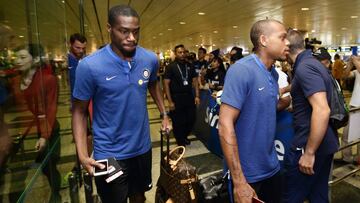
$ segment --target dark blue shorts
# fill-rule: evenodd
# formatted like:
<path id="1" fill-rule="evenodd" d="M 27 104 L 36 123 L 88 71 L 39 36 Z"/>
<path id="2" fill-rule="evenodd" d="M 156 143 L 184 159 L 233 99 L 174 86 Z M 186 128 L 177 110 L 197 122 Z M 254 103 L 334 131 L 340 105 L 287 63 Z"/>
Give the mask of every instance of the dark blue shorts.
<path id="1" fill-rule="evenodd" d="M 299 170 L 299 166 L 298 162 L 302 154 L 301 150 L 291 150 L 286 154 L 284 163 L 285 171 L 285 183 L 282 201 L 284 203 L 302 203 L 306 200 L 309 200 L 310 203 L 325 203 L 329 202 L 328 193 L 328 182 L 333 158 L 333 154 L 327 155 L 316 155 L 315 158 L 314 170 L 315 174 L 313 175 L 308 175 L 303 173 Z"/>

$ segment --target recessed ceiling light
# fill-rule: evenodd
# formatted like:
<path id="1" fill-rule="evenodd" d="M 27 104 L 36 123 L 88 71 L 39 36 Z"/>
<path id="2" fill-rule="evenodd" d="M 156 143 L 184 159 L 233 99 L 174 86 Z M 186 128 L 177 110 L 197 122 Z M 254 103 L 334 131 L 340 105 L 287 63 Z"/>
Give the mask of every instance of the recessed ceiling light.
<path id="1" fill-rule="evenodd" d="M 311 30 L 312 33 L 316 32 L 314 31 L 316 30 Z"/>
<path id="2" fill-rule="evenodd" d="M 214 31 L 212 32 L 216 34 L 219 32 L 216 30 Z"/>
<path id="3" fill-rule="evenodd" d="M 182 24 L 180 25 L 183 25 L 187 23 L 182 21 L 178 23 Z"/>
<path id="4" fill-rule="evenodd" d="M 303 11 L 308 11 L 309 9 L 310 8 L 304 7 L 300 9 Z"/>
<path id="5" fill-rule="evenodd" d="M 202 36 L 204 35 L 200 35 L 200 38 L 204 37 Z"/>
<path id="6" fill-rule="evenodd" d="M 200 45 L 203 46 L 203 44 Z"/>
<path id="7" fill-rule="evenodd" d="M 159 33 L 160 36 L 164 35 L 162 34 L 164 33 Z"/>
<path id="8" fill-rule="evenodd" d="M 233 27 L 235 29 L 239 27 L 235 25 L 231 27 Z"/>
<path id="9" fill-rule="evenodd" d="M 342 27 L 341 30 L 347 30 L 347 28 L 346 27 Z"/>
<path id="10" fill-rule="evenodd" d="M 212 46 L 216 46 L 214 43 Z"/>
<path id="11" fill-rule="evenodd" d="M 153 36 L 153 39 L 156 39 L 156 36 Z"/>
<path id="12" fill-rule="evenodd" d="M 19 38 L 24 38 L 24 36 L 23 35 L 19 35 Z"/>
<path id="13" fill-rule="evenodd" d="M 172 29 L 170 28 L 167 29 L 168 31 L 172 31 Z"/>
<path id="14" fill-rule="evenodd" d="M 195 46 L 198 47 L 197 43 Z"/>
<path id="15" fill-rule="evenodd" d="M 293 28 L 293 30 L 297 31 L 298 29 L 297 28 Z"/>
<path id="16" fill-rule="evenodd" d="M 205 15 L 205 13 L 203 12 L 199 12 L 198 15 Z"/>
<path id="17" fill-rule="evenodd" d="M 62 3 L 65 3 L 65 1 L 63 0 Z"/>
<path id="18" fill-rule="evenodd" d="M 352 19 L 358 18 L 358 16 L 351 16 Z"/>

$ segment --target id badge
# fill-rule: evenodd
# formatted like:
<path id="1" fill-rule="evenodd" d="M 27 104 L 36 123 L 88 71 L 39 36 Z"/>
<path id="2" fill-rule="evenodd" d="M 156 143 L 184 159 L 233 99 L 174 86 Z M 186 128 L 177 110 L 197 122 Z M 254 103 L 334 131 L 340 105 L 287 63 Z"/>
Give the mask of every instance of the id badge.
<path id="1" fill-rule="evenodd" d="M 188 81 L 184 80 L 186 81 L 183 81 L 183 85 L 186 86 L 188 85 Z"/>

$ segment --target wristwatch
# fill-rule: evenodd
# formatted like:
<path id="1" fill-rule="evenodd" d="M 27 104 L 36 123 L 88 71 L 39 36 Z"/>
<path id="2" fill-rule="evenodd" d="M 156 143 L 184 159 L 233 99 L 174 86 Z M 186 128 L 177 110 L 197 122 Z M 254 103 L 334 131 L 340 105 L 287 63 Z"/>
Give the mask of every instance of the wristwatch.
<path id="1" fill-rule="evenodd" d="M 160 113 L 160 118 L 163 119 L 165 117 L 163 116 L 168 116 L 168 112 L 164 111 L 165 112 Z"/>

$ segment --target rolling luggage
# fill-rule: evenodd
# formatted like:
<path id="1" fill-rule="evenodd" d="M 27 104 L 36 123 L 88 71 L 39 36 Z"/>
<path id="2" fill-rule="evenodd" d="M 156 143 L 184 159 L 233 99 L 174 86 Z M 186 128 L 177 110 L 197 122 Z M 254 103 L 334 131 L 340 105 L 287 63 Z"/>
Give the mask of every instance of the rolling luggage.
<path id="1" fill-rule="evenodd" d="M 157 182 L 157 188 L 155 198 L 155 203 L 197 203 L 199 198 L 199 186 L 198 177 L 196 172 L 196 168 L 184 160 L 183 158 L 185 151 L 185 147 L 181 146 L 176 147 L 170 150 L 169 141 L 169 133 L 160 132 L 161 134 L 161 151 L 160 172 L 160 176 Z M 166 138 L 166 151 L 164 151 L 164 135 Z"/>

